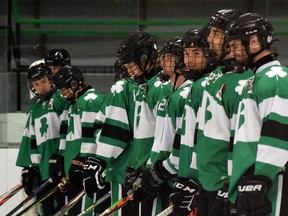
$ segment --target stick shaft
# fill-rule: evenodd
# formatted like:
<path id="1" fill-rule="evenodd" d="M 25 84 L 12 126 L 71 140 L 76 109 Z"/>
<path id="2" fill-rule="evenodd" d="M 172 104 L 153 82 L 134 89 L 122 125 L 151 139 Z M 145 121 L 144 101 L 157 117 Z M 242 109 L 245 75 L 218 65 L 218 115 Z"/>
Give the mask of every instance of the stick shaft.
<path id="1" fill-rule="evenodd" d="M 39 189 L 30 195 L 24 200 L 20 203 L 5 216 L 11 216 L 22 207 L 33 198 L 37 196 L 40 192 L 52 183 L 54 181 L 50 178 L 40 186 Z"/>
<path id="2" fill-rule="evenodd" d="M 170 215 L 173 211 L 173 205 L 170 205 L 170 206 L 158 214 L 157 216 L 166 216 Z"/>
<path id="3" fill-rule="evenodd" d="M 66 212 L 72 208 L 85 194 L 85 193 L 86 192 L 82 191 L 72 199 L 64 206 L 53 216 L 61 216 L 65 214 L 65 212 Z"/>
<path id="4" fill-rule="evenodd" d="M 78 216 L 82 216 L 88 213 L 94 209 L 95 208 L 102 203 L 111 196 L 111 191 L 109 192 L 103 196 L 98 200 L 94 203 L 79 214 L 78 215 Z"/>
<path id="5" fill-rule="evenodd" d="M 20 182 L 19 184 L 18 184 L 12 188 L 11 189 L 0 196 L 0 206 L 6 202 L 17 193 L 21 190 L 23 186 L 22 185 Z"/>

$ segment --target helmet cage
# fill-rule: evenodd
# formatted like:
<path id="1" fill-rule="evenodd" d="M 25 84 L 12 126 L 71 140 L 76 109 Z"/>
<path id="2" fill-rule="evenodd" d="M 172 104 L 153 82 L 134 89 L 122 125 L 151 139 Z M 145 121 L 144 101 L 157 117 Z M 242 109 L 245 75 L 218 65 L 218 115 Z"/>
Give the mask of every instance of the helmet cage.
<path id="1" fill-rule="evenodd" d="M 57 74 L 53 77 L 53 82 L 55 89 L 69 88 L 70 89 L 75 93 L 79 88 L 79 86 L 83 84 L 84 78 L 82 72 L 76 67 L 72 66 L 66 66 L 62 68 L 61 68 Z M 75 85 L 73 81 L 76 81 L 77 85 Z"/>
<path id="2" fill-rule="evenodd" d="M 207 40 L 208 34 L 207 35 L 207 30 L 205 27 L 201 29 L 194 29 L 190 30 L 185 34 L 184 41 L 184 48 L 195 47 L 197 47 L 201 49 L 207 61 L 207 63 L 206 67 L 202 71 L 195 69 L 191 69 L 187 68 L 184 70 L 182 72 L 185 77 L 186 78 L 195 81 L 204 75 L 204 71 L 206 71 L 206 68 L 210 67 L 212 65 L 216 62 L 216 53 L 212 50 L 210 48 L 209 44 Z"/>
<path id="3" fill-rule="evenodd" d="M 157 54 L 157 49 L 156 45 L 153 40 L 152 36 L 148 33 L 139 31 L 137 31 L 132 34 L 125 39 L 120 45 L 117 54 L 118 61 L 122 64 L 126 64 L 130 62 L 135 62 L 143 73 L 144 76 L 147 77 L 149 72 L 153 66 L 156 60 Z M 147 65 L 149 65 L 149 68 L 147 68 Z"/>
<path id="4" fill-rule="evenodd" d="M 170 54 L 175 55 L 175 61 L 174 74 L 179 68 L 182 74 L 182 70 L 184 70 L 185 66 L 184 59 L 184 55 L 183 38 L 176 37 L 171 40 L 170 40 L 165 44 L 164 45 L 160 52 L 163 59 L 164 57 L 165 59 L 165 54 Z M 161 82 L 166 82 L 170 79 L 170 75 L 169 75 L 163 70 L 156 74 Z"/>

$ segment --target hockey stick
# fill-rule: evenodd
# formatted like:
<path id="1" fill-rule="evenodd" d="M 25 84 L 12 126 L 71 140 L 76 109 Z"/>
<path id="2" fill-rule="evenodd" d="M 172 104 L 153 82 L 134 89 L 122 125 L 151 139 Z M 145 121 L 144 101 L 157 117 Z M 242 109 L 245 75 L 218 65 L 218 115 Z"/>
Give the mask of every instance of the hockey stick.
<path id="1" fill-rule="evenodd" d="M 107 199 L 111 196 L 111 191 L 110 191 L 94 203 L 79 214 L 78 215 L 78 216 L 82 216 L 90 212 L 91 211 Z"/>
<path id="2" fill-rule="evenodd" d="M 171 205 L 164 210 L 158 214 L 156 215 L 159 216 L 166 216 L 170 215 L 173 211 L 173 205 Z"/>
<path id="3" fill-rule="evenodd" d="M 53 182 L 53 180 L 54 179 L 50 178 L 42 184 L 37 191 L 34 192 L 30 195 L 24 200 L 8 213 L 6 216 L 11 216 L 22 207 L 33 198 L 37 196 L 37 194 L 38 194 Z"/>
<path id="4" fill-rule="evenodd" d="M 66 212 L 72 208 L 85 194 L 84 190 L 81 191 L 81 192 L 72 199 L 65 205 L 55 214 L 53 215 L 56 216 L 61 216 L 65 214 L 65 212 Z"/>
<path id="5" fill-rule="evenodd" d="M 159 216 L 169 216 L 173 211 L 173 204 L 172 204 L 164 210 L 158 214 L 156 215 Z M 197 214 L 197 208 L 196 208 L 191 212 L 190 212 L 189 216 L 196 216 Z"/>
<path id="6" fill-rule="evenodd" d="M 23 188 L 21 187 L 23 187 L 21 183 L 19 183 L 19 184 L 15 186 L 8 191 L 1 195 L 0 198 L 0 206 L 6 202 L 18 192 Z"/>
<path id="7" fill-rule="evenodd" d="M 60 183 L 52 188 L 50 191 L 43 195 L 38 199 L 32 203 L 20 212 L 21 213 L 16 214 L 16 216 L 18 216 L 22 215 L 32 208 L 33 207 L 37 205 L 47 198 L 58 190 L 58 188 L 60 188 L 67 184 L 67 181 L 65 177 L 63 177 Z"/>
<path id="8" fill-rule="evenodd" d="M 124 198 L 121 199 L 117 201 L 113 204 L 107 209 L 98 216 L 107 216 L 112 215 L 117 211 L 126 205 L 128 202 L 129 201 L 133 198 L 133 194 L 129 194 L 131 195 L 128 195 Z"/>
<path id="9" fill-rule="evenodd" d="M 133 189 L 129 190 L 126 197 L 122 198 L 121 199 L 117 201 L 113 204 L 107 209 L 98 216 L 107 216 L 112 215 L 127 204 L 133 197 L 133 193 L 139 186 L 140 188 L 141 178 L 142 177 L 139 177 L 135 180 Z"/>

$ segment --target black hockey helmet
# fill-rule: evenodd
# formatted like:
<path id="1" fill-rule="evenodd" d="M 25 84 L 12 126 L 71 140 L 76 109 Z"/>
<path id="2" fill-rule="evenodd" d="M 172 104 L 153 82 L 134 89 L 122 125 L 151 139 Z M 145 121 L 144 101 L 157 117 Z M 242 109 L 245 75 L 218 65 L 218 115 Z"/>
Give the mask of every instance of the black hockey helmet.
<path id="1" fill-rule="evenodd" d="M 53 92 L 52 83 L 52 74 L 50 69 L 43 63 L 37 63 L 39 64 L 35 64 L 30 67 L 27 73 L 27 83 L 30 90 L 32 94 L 32 97 L 43 99 L 47 96 L 51 94 Z M 33 87 L 32 83 L 37 80 L 47 77 L 51 82 L 51 91 L 47 92 L 43 94 L 39 94 Z"/>
<path id="2" fill-rule="evenodd" d="M 130 34 L 127 38 L 123 40 L 119 47 L 116 55 L 119 62 L 124 65 L 125 64 L 134 61 L 138 66 L 141 70 L 143 72 L 144 76 L 147 76 L 149 71 L 153 66 L 156 60 L 157 54 L 157 47 L 152 37 L 149 33 L 141 31 L 135 31 L 134 33 Z M 149 65 L 150 63 L 150 66 L 147 70 L 147 65 Z"/>
<path id="3" fill-rule="evenodd" d="M 268 20 L 268 19 L 263 17 L 258 14 L 254 13 L 247 13 L 240 16 L 231 23 L 229 27 L 226 31 L 226 40 L 241 39 L 242 43 L 244 46 L 248 55 L 249 55 L 248 49 L 249 45 L 250 36 L 255 35 L 257 35 L 260 43 L 261 43 L 262 49 L 261 51 L 265 49 L 269 49 L 272 44 L 274 40 L 274 30 L 271 24 Z"/>
<path id="4" fill-rule="evenodd" d="M 184 67 L 185 66 L 184 61 L 184 49 L 183 45 L 184 43 L 183 38 L 177 37 L 174 38 L 170 40 L 165 43 L 161 50 L 161 53 L 162 55 L 167 54 L 172 54 L 176 56 L 176 64 L 175 69 L 179 69 Z"/>
<path id="5" fill-rule="evenodd" d="M 210 72 L 212 72 L 207 69 L 212 69 L 212 65 L 214 65 L 216 61 L 216 54 L 212 49 L 211 51 L 210 46 L 207 40 L 207 35 L 204 28 L 200 29 L 191 29 L 185 33 L 184 38 L 184 48 L 194 47 L 198 47 L 202 50 L 207 61 L 207 65 L 205 69 L 201 71 L 190 69 L 188 71 L 187 67 L 186 70 L 182 71 L 183 75 L 188 79 L 195 81 L 204 75 L 205 73 Z"/>
<path id="6" fill-rule="evenodd" d="M 210 27 L 213 26 L 223 30 L 224 31 L 226 30 L 230 23 L 238 17 L 244 13 L 236 9 L 221 9 L 223 10 L 219 10 L 213 15 L 212 15 L 208 24 Z"/>
<path id="7" fill-rule="evenodd" d="M 63 49 L 51 49 L 48 54 L 45 58 L 45 64 L 48 66 L 58 66 L 62 67 L 67 65 L 71 65 L 71 59 L 69 54 L 67 50 Z"/>
<path id="8" fill-rule="evenodd" d="M 67 88 L 71 88 L 74 93 L 79 89 L 79 86 L 83 84 L 84 78 L 82 72 L 77 67 L 73 66 L 63 66 L 59 71 L 53 78 L 53 83 L 55 88 L 58 89 Z"/>
<path id="9" fill-rule="evenodd" d="M 175 55 L 175 65 L 174 72 L 178 69 L 182 70 L 185 66 L 184 59 L 184 55 L 183 38 L 179 37 L 175 37 L 175 38 L 168 40 L 164 45 L 160 51 L 162 58 L 165 57 L 165 54 L 171 54 Z M 161 70 L 157 75 L 160 81 L 162 82 L 166 82 L 169 80 L 170 76 L 171 75 L 166 74 L 165 71 Z"/>

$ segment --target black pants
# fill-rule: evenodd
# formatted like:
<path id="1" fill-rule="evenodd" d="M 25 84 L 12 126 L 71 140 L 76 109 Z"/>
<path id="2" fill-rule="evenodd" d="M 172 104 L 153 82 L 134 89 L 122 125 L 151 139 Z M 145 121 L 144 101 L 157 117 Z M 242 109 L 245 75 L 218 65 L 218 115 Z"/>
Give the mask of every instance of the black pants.
<path id="1" fill-rule="evenodd" d="M 197 208 L 197 216 L 214 216 L 212 210 L 212 208 L 214 204 L 216 197 L 217 191 L 215 191 L 211 192 L 205 191 L 200 195 Z"/>

